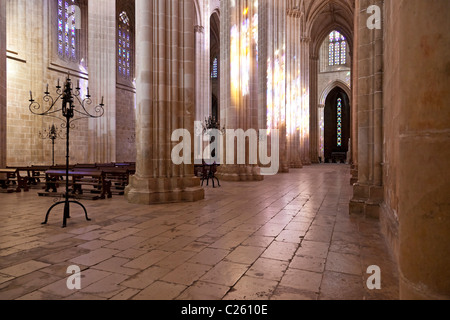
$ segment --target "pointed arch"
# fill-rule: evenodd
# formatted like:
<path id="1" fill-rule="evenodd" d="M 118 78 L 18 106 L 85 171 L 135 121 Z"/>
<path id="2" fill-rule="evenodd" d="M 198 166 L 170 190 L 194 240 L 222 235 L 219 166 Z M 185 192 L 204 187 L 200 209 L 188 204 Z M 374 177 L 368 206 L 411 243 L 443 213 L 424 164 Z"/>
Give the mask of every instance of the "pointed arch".
<path id="1" fill-rule="evenodd" d="M 331 91 L 335 89 L 336 88 L 340 88 L 346 93 L 348 97 L 351 97 L 351 88 L 344 82 L 340 80 L 335 80 L 335 81 L 329 84 L 323 91 L 320 96 L 319 105 L 325 105 L 326 101 L 327 98 Z"/>

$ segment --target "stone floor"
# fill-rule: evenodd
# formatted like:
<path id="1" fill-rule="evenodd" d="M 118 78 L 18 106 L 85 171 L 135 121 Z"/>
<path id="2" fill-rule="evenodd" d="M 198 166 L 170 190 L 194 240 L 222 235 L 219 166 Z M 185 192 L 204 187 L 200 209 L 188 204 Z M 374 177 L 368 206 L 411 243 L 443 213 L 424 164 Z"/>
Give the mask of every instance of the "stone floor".
<path id="1" fill-rule="evenodd" d="M 397 300 L 399 295 L 397 269 L 380 233 L 378 221 L 348 216 L 348 205 L 351 194 L 349 166 L 328 164 L 311 166 L 294 170 L 290 173 L 266 178 L 264 182 L 240 183 L 222 182 L 222 188 L 206 187 L 206 200 L 195 203 L 149 206 L 130 205 L 119 195 L 111 199 L 94 201 L 82 200 L 92 221 L 87 222 L 79 208 L 73 207 L 67 229 L 62 228 L 62 207 L 52 212 L 48 225 L 41 224 L 49 207 L 54 203 L 54 199 L 38 197 L 37 190 L 19 194 L 0 194 L 0 299 L 53 300 L 96 300 L 105 299 L 128 300 L 341 300 Z M 381 267 L 382 290 L 368 290 L 366 283 L 370 275 L 366 271 L 371 264 Z M 68 267 L 73 265 L 81 267 L 81 290 L 67 289 Z"/>

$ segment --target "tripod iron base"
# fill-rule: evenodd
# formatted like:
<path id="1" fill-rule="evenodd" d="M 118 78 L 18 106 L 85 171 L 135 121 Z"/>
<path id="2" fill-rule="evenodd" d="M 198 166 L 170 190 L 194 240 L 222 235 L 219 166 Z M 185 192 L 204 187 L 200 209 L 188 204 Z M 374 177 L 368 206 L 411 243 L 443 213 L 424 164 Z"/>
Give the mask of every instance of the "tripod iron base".
<path id="1" fill-rule="evenodd" d="M 70 219 L 70 204 L 75 204 L 80 206 L 84 210 L 86 219 L 87 221 L 91 221 L 88 216 L 86 208 L 80 203 L 78 201 L 74 201 L 64 200 L 66 201 L 61 201 L 54 204 L 48 211 L 46 215 L 45 221 L 41 224 L 44 225 L 48 223 L 49 216 L 52 210 L 56 207 L 60 205 L 64 204 L 64 209 L 63 224 L 62 228 L 66 228 L 67 224 L 67 219 Z"/>

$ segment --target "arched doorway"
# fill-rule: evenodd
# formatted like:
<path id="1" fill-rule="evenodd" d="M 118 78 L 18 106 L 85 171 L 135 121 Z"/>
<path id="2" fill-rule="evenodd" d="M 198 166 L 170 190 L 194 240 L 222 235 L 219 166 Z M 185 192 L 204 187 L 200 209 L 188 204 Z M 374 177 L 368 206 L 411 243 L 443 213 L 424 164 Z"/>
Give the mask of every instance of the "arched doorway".
<path id="1" fill-rule="evenodd" d="M 210 18 L 210 50 L 211 88 L 211 96 L 212 96 L 210 109 L 209 112 L 216 120 L 220 120 L 220 105 L 218 97 L 220 97 L 220 31 L 220 20 L 218 12 L 214 11 Z"/>
<path id="2" fill-rule="evenodd" d="M 336 87 L 328 94 L 325 104 L 324 117 L 324 152 L 325 162 L 344 163 L 349 159 L 347 159 L 349 148 L 349 142 L 351 135 L 351 113 L 349 97 L 343 89 Z"/>

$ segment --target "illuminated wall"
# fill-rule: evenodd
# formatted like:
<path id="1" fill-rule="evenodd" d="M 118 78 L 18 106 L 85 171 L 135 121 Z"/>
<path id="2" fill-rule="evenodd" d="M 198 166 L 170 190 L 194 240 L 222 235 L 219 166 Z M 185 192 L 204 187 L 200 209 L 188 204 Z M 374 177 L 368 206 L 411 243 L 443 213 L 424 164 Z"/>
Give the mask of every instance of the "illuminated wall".
<path id="1" fill-rule="evenodd" d="M 235 12 L 231 17 L 230 40 L 230 59 L 231 95 L 234 103 L 238 105 L 241 97 L 246 97 L 250 94 L 252 78 L 257 68 L 258 58 L 258 1 L 230 1 L 230 9 Z"/>

